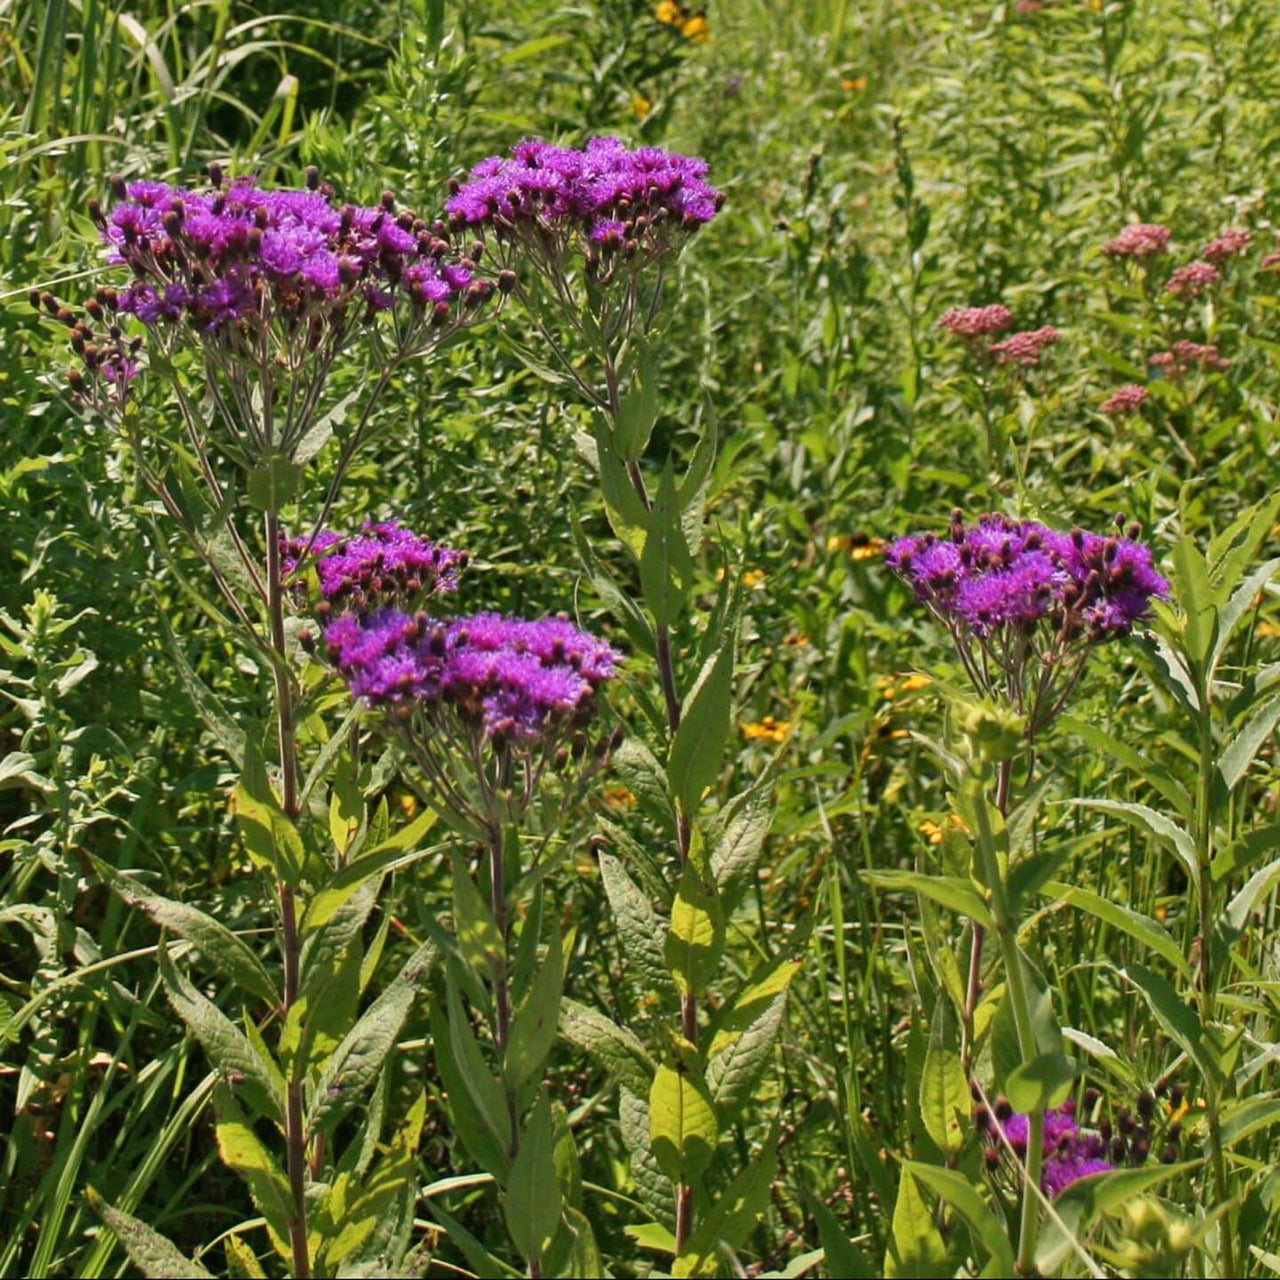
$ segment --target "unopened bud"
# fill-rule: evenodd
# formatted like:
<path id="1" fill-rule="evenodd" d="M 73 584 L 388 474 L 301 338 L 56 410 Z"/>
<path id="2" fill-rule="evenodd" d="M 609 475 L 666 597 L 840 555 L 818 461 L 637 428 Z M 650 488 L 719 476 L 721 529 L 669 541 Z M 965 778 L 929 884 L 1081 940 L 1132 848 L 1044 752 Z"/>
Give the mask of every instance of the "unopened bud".
<path id="1" fill-rule="evenodd" d="M 305 179 L 307 190 L 316 191 L 320 184 L 320 172 L 317 166 L 313 165 L 308 165 L 305 171 Z"/>

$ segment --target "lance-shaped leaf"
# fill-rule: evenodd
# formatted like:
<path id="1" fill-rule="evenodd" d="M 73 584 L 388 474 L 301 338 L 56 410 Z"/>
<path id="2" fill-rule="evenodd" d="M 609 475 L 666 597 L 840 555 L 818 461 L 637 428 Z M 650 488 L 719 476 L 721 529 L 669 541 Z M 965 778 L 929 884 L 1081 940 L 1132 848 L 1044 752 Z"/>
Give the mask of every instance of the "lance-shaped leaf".
<path id="1" fill-rule="evenodd" d="M 433 941 L 427 941 L 413 953 L 400 972 L 344 1037 L 320 1072 L 307 1118 L 307 1130 L 312 1133 L 321 1124 L 330 1122 L 357 1102 L 364 1090 L 372 1085 L 397 1039 L 414 1001 L 426 982 L 439 956 L 439 949 Z"/>
<path id="2" fill-rule="evenodd" d="M 447 1014 L 437 1005 L 431 1012 L 432 1037 L 438 1071 L 448 1100 L 449 1119 L 454 1130 L 473 1159 L 499 1182 L 505 1181 L 510 1163 L 503 1143 L 493 1131 L 477 1106 L 459 1065 L 459 1056 L 454 1048 Z"/>
<path id="3" fill-rule="evenodd" d="M 1210 1080 L 1219 1081 L 1222 1075 L 1213 1047 L 1206 1042 L 1206 1033 L 1195 1010 L 1183 1000 L 1167 980 L 1142 965 L 1134 963 L 1125 967 L 1123 973 L 1142 993 L 1156 1018 L 1174 1041 L 1191 1057 Z"/>
<path id="4" fill-rule="evenodd" d="M 453 860 L 453 890 L 454 926 L 462 956 L 476 972 L 490 977 L 503 961 L 504 943 L 490 908 L 476 887 L 461 859 L 455 856 Z"/>
<path id="5" fill-rule="evenodd" d="M 294 1213 L 289 1184 L 284 1173 L 278 1168 L 250 1125 L 245 1120 L 239 1108 L 225 1086 L 218 1086 L 214 1093 L 214 1106 L 217 1119 L 216 1132 L 219 1153 L 224 1164 L 240 1176 L 247 1186 L 254 1203 L 265 1219 L 273 1246 L 286 1259 L 291 1257 L 289 1225 Z"/>
<path id="6" fill-rule="evenodd" d="M 1200 874 L 1194 843 L 1189 833 L 1166 815 L 1145 805 L 1135 803 L 1105 800 L 1076 799 L 1071 803 L 1113 814 L 1134 827 L 1147 830 L 1174 852 L 1182 863 L 1192 883 L 1198 885 Z"/>
<path id="7" fill-rule="evenodd" d="M 615 534 L 639 561 L 644 549 L 648 519 L 648 513 L 628 475 L 626 465 L 615 447 L 608 424 L 598 415 L 594 427 L 595 452 L 606 513 Z"/>
<path id="8" fill-rule="evenodd" d="M 545 1093 L 540 1096 L 521 1135 L 519 1149 L 513 1162 L 504 1197 L 504 1213 L 513 1242 L 533 1267 L 550 1245 L 560 1225 L 562 1200 L 554 1161 L 554 1135 L 548 1098 Z"/>
<path id="9" fill-rule="evenodd" d="M 90 1205 L 108 1229 L 114 1233 L 133 1263 L 147 1280 L 213 1280 L 211 1274 L 199 1264 L 186 1257 L 171 1241 L 136 1218 L 107 1204 L 91 1186 L 85 1192 Z"/>
<path id="10" fill-rule="evenodd" d="M 692 813 L 697 809 L 704 791 L 715 782 L 719 774 L 730 725 L 732 684 L 736 649 L 737 628 L 736 623 L 726 627 L 719 650 L 705 665 L 697 681 L 685 700 L 680 724 L 672 744 L 667 770 L 670 785 L 686 813 Z"/>
<path id="11" fill-rule="evenodd" d="M 560 1003 L 560 1029 L 565 1038 L 590 1054 L 620 1085 L 642 1096 L 648 1094 L 655 1066 L 638 1038 L 630 1031 L 616 1024 L 605 1015 L 590 1007 L 568 998 L 563 998 Z"/>
<path id="12" fill-rule="evenodd" d="M 95 857 L 92 862 L 100 877 L 116 891 L 124 901 L 143 911 L 159 926 L 182 937 L 199 950 L 221 975 L 271 1005 L 279 1003 L 280 995 L 262 963 L 246 943 L 217 920 L 189 904 L 165 898 Z"/>
<path id="13" fill-rule="evenodd" d="M 250 1103 L 280 1123 L 283 1117 L 283 1080 L 275 1064 L 254 1048 L 245 1034 L 215 1005 L 196 989 L 190 981 L 175 968 L 168 954 L 167 945 L 162 938 L 158 951 L 160 970 L 169 1000 L 175 1011 L 200 1042 L 213 1066 L 228 1084 L 244 1090 Z"/>
<path id="14" fill-rule="evenodd" d="M 283 454 L 274 454 L 250 470 L 247 477 L 246 494 L 249 504 L 257 510 L 266 513 L 277 513 L 297 494 L 302 470 Z"/>
<path id="15" fill-rule="evenodd" d="M 649 1094 L 650 1145 L 654 1156 L 664 1173 L 674 1182 L 685 1182 L 703 1172 L 711 1161 L 719 1133 L 716 1111 L 695 1052 L 689 1047 L 678 1047 L 672 1057 L 657 1068 Z"/>
<path id="16" fill-rule="evenodd" d="M 648 443 L 657 414 L 657 369 L 653 352 L 647 346 L 638 353 L 628 388 L 621 398 L 618 412 L 614 419 L 613 438 L 618 455 L 625 462 L 636 462 L 643 454 Z"/>
<path id="17" fill-rule="evenodd" d="M 932 1210 L 923 1197 L 912 1171 L 905 1164 L 901 1172 L 891 1227 L 891 1233 L 882 1273 L 885 1277 L 925 1279 L 950 1274 L 945 1245 L 935 1223 Z"/>
<path id="18" fill-rule="evenodd" d="M 515 1013 L 506 1052 L 504 1066 L 509 1086 L 518 1089 L 540 1072 L 557 1034 L 560 1005 L 564 980 L 564 959 L 559 931 L 553 924 L 547 953 L 524 1001 Z"/>
<path id="19" fill-rule="evenodd" d="M 725 933 L 724 913 L 714 886 L 707 873 L 704 858 L 696 850 L 688 857 L 672 909 L 670 922 L 664 945 L 664 958 L 682 992 L 698 995 L 715 974 L 724 951 Z"/>
<path id="20" fill-rule="evenodd" d="M 605 851 L 601 851 L 598 858 L 602 882 L 611 907 L 627 962 L 636 968 L 650 988 L 659 992 L 671 990 L 671 980 L 663 955 L 661 920 L 648 898 L 629 876 L 620 859 Z"/>
<path id="21" fill-rule="evenodd" d="M 1015 1260 L 1006 1225 L 998 1214 L 983 1198 L 966 1177 L 953 1170 L 915 1162 L 904 1162 L 903 1168 L 918 1181 L 948 1202 L 968 1225 L 974 1237 L 986 1250 L 995 1269 L 994 1275 L 1015 1275 Z"/>
<path id="22" fill-rule="evenodd" d="M 1190 967 L 1177 944 L 1165 928 L 1155 920 L 1125 906 L 1111 902 L 1088 890 L 1058 882 L 1048 882 L 1039 890 L 1043 895 L 1083 910 L 1127 934 L 1163 958 L 1186 976 L 1190 976 Z"/>
<path id="23" fill-rule="evenodd" d="M 649 1127 L 648 1085 L 643 1094 L 639 1096 L 624 1086 L 619 1092 L 619 1120 L 620 1132 L 629 1157 L 630 1173 L 635 1195 L 653 1218 L 667 1230 L 675 1226 L 675 1195 L 673 1186 L 662 1170 L 652 1152 Z M 670 1251 L 674 1254 L 674 1236 Z"/>
<path id="24" fill-rule="evenodd" d="M 450 1041 L 458 1071 L 474 1104 L 489 1131 L 503 1152 L 510 1150 L 512 1142 L 511 1123 L 504 1095 L 484 1057 L 463 1007 L 457 987 L 450 973 L 446 991 Z"/>
<path id="25" fill-rule="evenodd" d="M 668 458 L 647 522 L 647 535 L 639 566 L 642 592 L 657 627 L 668 626 L 679 618 L 692 585 L 694 565 L 686 542 L 680 514 L 672 464 Z"/>
<path id="26" fill-rule="evenodd" d="M 971 880 L 958 877 L 932 875 L 904 870 L 887 870 L 883 871 L 860 871 L 860 876 L 871 883 L 893 890 L 913 891 L 988 928 L 994 927 L 994 920 L 978 889 Z"/>
<path id="27" fill-rule="evenodd" d="M 303 920 L 303 934 L 309 934 L 324 926 L 360 886 L 372 877 L 403 867 L 430 850 L 422 848 L 422 842 L 435 825 L 438 816 L 431 810 L 424 810 L 413 822 L 395 834 L 362 851 L 360 856 L 334 874 L 327 884 L 312 899 Z"/>
<path id="28" fill-rule="evenodd" d="M 950 1155 L 959 1151 L 968 1137 L 971 1108 L 970 1086 L 956 1046 L 949 1001 L 941 998 L 936 1005 L 921 1073 L 919 1103 L 923 1124 L 929 1136 L 941 1151 Z"/>
<path id="29" fill-rule="evenodd" d="M 245 766 L 234 796 L 234 807 L 238 826 L 247 851 L 254 864 L 292 885 L 298 883 L 305 859 L 304 847 L 296 828 L 283 811 L 270 785 L 260 752 L 250 734 L 245 743 Z"/>
<path id="30" fill-rule="evenodd" d="M 776 1135 L 771 1135 L 764 1148 L 749 1160 L 727 1188 L 701 1217 L 683 1252 L 676 1258 L 672 1271 L 673 1277 L 692 1277 L 718 1274 L 719 1249 L 722 1243 L 735 1250 L 742 1244 L 758 1220 L 768 1209 L 772 1184 L 777 1174 Z"/>
<path id="31" fill-rule="evenodd" d="M 1280 720 L 1280 694 L 1259 706 L 1238 731 L 1219 757 L 1218 770 L 1226 790 L 1230 792 L 1238 785 L 1258 752 L 1275 730 Z"/>

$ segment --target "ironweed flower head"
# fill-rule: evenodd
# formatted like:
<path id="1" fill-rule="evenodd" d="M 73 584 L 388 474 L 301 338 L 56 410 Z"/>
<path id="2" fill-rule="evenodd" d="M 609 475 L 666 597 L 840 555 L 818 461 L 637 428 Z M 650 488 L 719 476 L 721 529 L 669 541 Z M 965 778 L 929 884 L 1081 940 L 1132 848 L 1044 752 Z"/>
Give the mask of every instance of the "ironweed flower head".
<path id="1" fill-rule="evenodd" d="M 938 325 L 953 336 L 972 342 L 982 341 L 1002 332 L 1013 323 L 1013 314 L 1010 309 L 1000 303 L 981 307 L 954 308 L 944 313 L 938 320 Z"/>
<path id="2" fill-rule="evenodd" d="M 430 226 L 386 192 L 377 206 L 339 205 L 312 169 L 305 189 L 263 189 L 251 175 L 226 181 L 215 164 L 209 188 L 178 187 L 159 182 L 111 180 L 115 199 L 105 210 L 95 201 L 90 205 L 111 264 L 129 268 L 133 281 L 117 289 L 100 289 L 87 308 L 86 343 L 105 325 L 109 334 L 129 316 L 140 322 L 166 356 L 181 345 L 199 346 L 207 360 L 271 363 L 277 377 L 321 379 L 335 355 L 382 313 L 390 313 L 396 353 L 414 355 L 484 312 L 483 304 L 502 295 L 497 283 L 479 275 L 476 262 L 451 247 L 445 225 Z M 85 361 L 87 372 L 95 377 L 100 367 Z"/>
<path id="3" fill-rule="evenodd" d="M 1015 364 L 1023 368 L 1038 367 L 1045 349 L 1057 343 L 1061 337 L 1060 331 L 1052 326 L 1043 326 L 1035 330 L 1017 332 L 992 346 L 991 350 L 1000 364 Z"/>
<path id="4" fill-rule="evenodd" d="M 345 539 L 333 530 L 321 530 L 312 538 L 281 538 L 282 573 L 300 595 L 307 592 L 307 580 L 300 576 L 314 562 L 320 597 L 318 611 L 323 618 L 336 611 L 357 610 L 369 612 L 389 607 L 418 608 L 436 593 L 451 592 L 457 589 L 459 575 L 468 562 L 468 553 L 443 546 L 400 525 L 398 521 L 376 522 L 367 519 L 359 535 Z"/>
<path id="5" fill-rule="evenodd" d="M 1055 716 L 1071 691 L 1092 646 L 1127 633 L 1148 614 L 1151 599 L 1168 597 L 1168 583 L 1155 569 L 1150 549 L 1138 541 L 1136 525 L 1124 536 L 1122 518 L 1114 535 L 1093 534 L 1077 529 L 1065 534 L 1038 523 L 989 514 L 966 526 L 958 511 L 947 535 L 927 533 L 899 538 L 886 549 L 886 561 L 949 630 L 970 678 L 983 695 L 1012 700 L 1018 712 L 1028 717 L 1028 733 L 1033 736 Z"/>
<path id="6" fill-rule="evenodd" d="M 1083 1177 L 1111 1171 L 1114 1167 L 1106 1158 L 1106 1143 L 1099 1133 L 1081 1129 L 1075 1118 L 1074 1101 L 1069 1099 L 1062 1107 L 1045 1111 L 1042 1150 L 1041 1189 L 1051 1199 Z M 1025 1160 L 1029 1135 L 1028 1116 L 1014 1113 L 1002 1117 L 998 1114 L 988 1122 L 985 1130 L 990 1148 L 998 1157 L 1007 1143 L 1019 1161 Z M 999 1168 L 999 1159 L 991 1164 Z"/>
<path id="7" fill-rule="evenodd" d="M 1114 237 L 1103 244 L 1102 251 L 1106 256 L 1143 259 L 1166 253 L 1171 237 L 1171 231 L 1161 224 L 1130 224 Z"/>
<path id="8" fill-rule="evenodd" d="M 1221 278 L 1218 268 L 1208 261 L 1194 261 L 1176 269 L 1165 287 L 1166 292 L 1180 299 L 1198 298 L 1203 292 L 1217 284 Z"/>
<path id="9" fill-rule="evenodd" d="M 1211 263 L 1220 264 L 1234 257 L 1244 253 L 1252 242 L 1252 234 L 1248 229 L 1230 228 L 1221 233 L 1204 247 L 1201 252 L 1201 257 Z"/>
<path id="10" fill-rule="evenodd" d="M 1101 412 L 1110 416 L 1123 416 L 1136 412 L 1149 397 L 1147 388 L 1139 384 L 1126 384 L 1116 389 L 1100 406 Z"/>

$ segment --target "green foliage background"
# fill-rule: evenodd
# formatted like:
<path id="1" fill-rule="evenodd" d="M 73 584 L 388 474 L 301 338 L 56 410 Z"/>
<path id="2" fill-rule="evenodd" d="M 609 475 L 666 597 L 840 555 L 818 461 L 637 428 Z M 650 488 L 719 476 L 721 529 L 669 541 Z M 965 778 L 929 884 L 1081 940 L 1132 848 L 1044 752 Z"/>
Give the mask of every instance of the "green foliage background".
<path id="1" fill-rule="evenodd" d="M 148 505 L 116 448 L 67 409 L 65 335 L 30 312 L 31 287 L 81 298 L 102 270 L 85 204 L 112 171 L 178 180 L 214 159 L 287 183 L 313 162 L 344 196 L 369 202 L 385 187 L 419 210 L 437 206 L 447 178 L 526 133 L 575 142 L 602 131 L 705 156 L 728 206 L 680 262 L 657 432 L 679 449 L 708 399 L 723 440 L 711 497 L 716 536 L 753 576 L 737 722 L 787 724 L 780 812 L 728 955 L 740 976 L 811 919 L 812 937 L 758 1116 L 779 1115 L 779 1180 L 743 1260 L 779 1269 L 818 1245 L 828 1209 L 871 1257 L 883 1256 L 898 1177 L 888 1153 L 920 1154 L 920 1030 L 938 992 L 924 954 L 939 943 L 911 894 L 872 893 L 860 870 L 943 866 L 926 824 L 949 825 L 937 768 L 912 735 L 938 732 L 944 709 L 929 690 L 901 684 L 913 670 L 958 679 L 942 635 L 885 573 L 873 540 L 944 523 L 952 508 L 1001 509 L 1103 528 L 1117 510 L 1141 521 L 1162 556 L 1182 533 L 1204 540 L 1276 486 L 1277 275 L 1246 266 L 1179 322 L 1233 361 L 1185 397 L 1157 384 L 1147 413 L 1113 422 L 1097 406 L 1171 337 L 1097 246 L 1128 220 L 1166 222 L 1189 253 L 1227 224 L 1254 228 L 1254 264 L 1274 246 L 1278 12 L 1268 3 L 1180 0 L 1004 6 L 912 0 L 712 3 L 707 41 L 688 40 L 642 0 L 246 4 L 21 0 L 0 10 L 0 519 L 0 719 L 9 756 L 0 772 L 0 1015 L 40 1003 L 4 1046 L 0 1085 L 0 1275 L 117 1274 L 124 1262 L 85 1204 L 86 1184 L 197 1252 L 253 1211 L 217 1159 L 196 1046 L 177 1029 L 160 992 L 153 927 L 90 875 L 93 855 L 244 930 L 270 931 L 269 895 L 248 869 L 226 808 L 234 771 L 184 690 L 177 650 L 238 719 L 258 714 L 268 677 L 212 630 L 149 543 Z M 475 556 L 459 605 L 600 614 L 581 580 L 568 514 L 609 535 L 571 441 L 585 411 L 546 392 L 489 327 L 385 396 L 379 446 L 353 471 L 336 519 L 394 514 Z M 1112 1051 L 1089 1068 L 1119 1108 L 1169 1072 L 1177 1055 L 1118 971 L 1139 949 L 1107 924 L 1048 899 L 1025 939 L 1055 989 L 1062 1019 Z M 1060 878 L 1162 920 L 1181 946 L 1193 936 L 1185 875 L 1153 838 L 1054 802 L 1074 796 L 1144 799 L 1144 787 L 1064 731 L 1043 749 L 1051 838 L 1080 837 Z M 629 1238 L 629 1177 L 603 1075 L 562 1042 L 555 1077 L 576 1118 L 594 1229 L 617 1274 L 642 1274 L 650 1261 Z M 934 321 L 946 307 L 999 301 L 1015 309 L 1020 329 L 1053 323 L 1065 334 L 1050 363 L 986 422 L 974 382 Z M 1179 754 L 1176 714 L 1135 645 L 1095 658 L 1075 713 L 1145 754 Z M 587 845 L 568 872 L 567 914 L 580 922 L 567 994 L 613 1009 L 624 1024 L 643 1018 Z M 1274 902 L 1266 898 L 1239 947 L 1233 1010 L 1256 1049 L 1276 1038 Z M 1243 1236 L 1278 1254 L 1274 1138 L 1262 1127 L 1232 1154 Z M 446 855 L 408 873 L 391 898 L 392 948 L 407 950 L 447 893 Z M 1276 658 L 1275 600 L 1263 592 L 1231 665 L 1251 668 Z M 502 1240 L 500 1212 L 482 1188 L 461 1188 L 441 1202 L 480 1239 Z M 428 1112 L 423 1185 L 467 1168 L 437 1110 Z M 425 1011 L 412 1017 L 396 1062 L 404 1089 L 430 1072 Z M 1239 803 L 1253 818 L 1275 814 L 1275 759 L 1266 746 Z M 775 747 L 743 733 L 730 786 L 758 774 Z M 1269 1098 L 1276 1067 L 1262 1066 L 1246 1092 Z M 743 1159 L 768 1133 L 738 1128 Z M 1167 1194 L 1194 1217 L 1189 1181 Z M 1200 1151 L 1193 1116 L 1182 1138 L 1187 1159 Z M 699 596 L 709 603 L 717 584 L 704 563 Z"/>

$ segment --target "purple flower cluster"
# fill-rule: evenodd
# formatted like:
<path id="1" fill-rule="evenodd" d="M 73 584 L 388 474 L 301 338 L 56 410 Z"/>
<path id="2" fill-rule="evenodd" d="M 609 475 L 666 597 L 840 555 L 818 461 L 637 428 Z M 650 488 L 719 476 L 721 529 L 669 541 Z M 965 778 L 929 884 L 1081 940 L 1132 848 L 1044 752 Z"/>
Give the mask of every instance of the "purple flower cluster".
<path id="1" fill-rule="evenodd" d="M 415 607 L 437 592 L 451 592 L 457 589 L 458 576 L 467 564 L 468 553 L 443 546 L 400 525 L 398 521 L 378 522 L 366 521 L 359 535 L 345 539 L 333 530 L 323 530 L 313 538 L 281 538 L 282 572 L 287 580 L 314 562 L 322 599 L 321 614 L 336 608 L 375 610 L 394 605 Z M 299 579 L 295 586 L 305 591 L 305 583 Z"/>
<path id="2" fill-rule="evenodd" d="M 1083 1177 L 1111 1171 L 1114 1167 L 1106 1158 L 1106 1144 L 1101 1134 L 1081 1129 L 1076 1121 L 1074 1101 L 1069 1099 L 1062 1108 L 1045 1111 L 1041 1188 L 1051 1199 Z M 1025 1159 L 1029 1130 L 1028 1116 L 1013 1113 L 1003 1119 L 993 1118 L 987 1135 L 996 1145 L 1006 1141 L 1020 1159 Z"/>
<path id="3" fill-rule="evenodd" d="M 949 535 L 919 534 L 898 539 L 887 548 L 886 561 L 944 621 L 956 629 L 984 639 L 1004 630 L 1028 635 L 1043 623 L 1069 640 L 1082 634 L 1095 641 L 1127 633 L 1148 611 L 1151 599 L 1167 597 L 1168 583 L 1155 569 L 1150 549 L 1128 536 L 1091 534 L 1079 529 L 1064 534 L 1038 523 L 988 515 L 966 527 L 956 513 Z"/>
<path id="4" fill-rule="evenodd" d="M 348 614 L 333 622 L 324 633 L 325 652 L 355 695 L 371 706 L 393 709 L 403 721 L 419 708 L 435 721 L 455 717 L 469 731 L 490 738 L 533 740 L 584 724 L 593 716 L 596 691 L 615 674 L 620 657 L 610 646 L 559 617 L 528 621 L 487 613 L 445 621 L 388 609 L 369 615 Z"/>
<path id="5" fill-rule="evenodd" d="M 561 147 L 531 138 L 515 146 L 510 157 L 491 156 L 474 167 L 467 182 L 458 185 L 446 207 L 455 226 L 488 226 L 501 233 L 531 226 L 579 231 L 604 251 L 621 250 L 629 255 L 666 245 L 677 230 L 688 233 L 713 220 L 722 205 L 722 194 L 705 182 L 707 163 L 651 146 L 631 151 L 616 137 L 593 138 L 583 150 Z"/>

